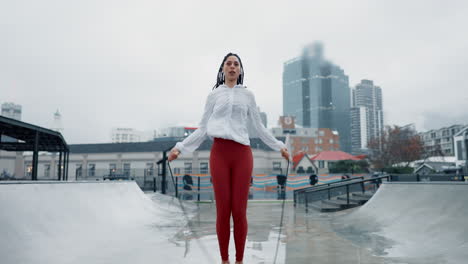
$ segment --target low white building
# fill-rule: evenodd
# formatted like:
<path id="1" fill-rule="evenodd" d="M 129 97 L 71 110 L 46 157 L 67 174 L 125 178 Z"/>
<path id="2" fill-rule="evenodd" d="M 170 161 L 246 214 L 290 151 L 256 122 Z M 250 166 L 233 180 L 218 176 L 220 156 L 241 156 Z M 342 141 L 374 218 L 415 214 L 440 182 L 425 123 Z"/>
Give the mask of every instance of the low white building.
<path id="1" fill-rule="evenodd" d="M 462 130 L 464 126 L 458 124 L 447 127 L 444 127 L 439 129 L 435 129 L 425 132 L 419 133 L 420 136 L 424 143 L 425 148 L 429 151 L 433 151 L 436 155 L 438 151 L 445 156 L 455 156 L 455 152 L 456 144 L 454 141 L 454 137 Z"/>
<path id="2" fill-rule="evenodd" d="M 158 170 L 158 166 L 157 162 L 163 158 L 163 151 L 169 151 L 174 146 L 177 141 L 183 140 L 183 138 L 167 138 L 156 141 L 147 142 L 112 144 L 114 143 L 98 144 L 83 144 L 69 145 L 70 149 L 68 176 L 68 180 L 101 180 L 105 177 L 111 174 L 125 174 L 139 181 L 152 180 L 152 177 L 157 175 Z M 209 165 L 210 150 L 213 142 L 207 138 L 194 153 L 188 154 L 182 154 L 178 159 L 171 162 L 171 167 L 175 175 L 192 174 L 210 174 Z M 282 158 L 280 152 L 273 151 L 258 138 L 250 138 L 254 160 L 254 174 L 273 173 L 279 169 L 287 167 L 287 161 Z M 59 159 L 58 155 L 52 154 L 45 154 L 39 156 L 38 173 L 38 179 L 54 179 L 58 178 L 57 171 L 55 167 Z M 32 163 L 32 157 L 28 155 L 24 158 L 25 175 L 26 179 L 28 175 L 28 169 Z M 286 138 L 278 138 L 284 142 Z"/>
<path id="3" fill-rule="evenodd" d="M 111 135 L 112 143 L 128 143 L 145 141 L 143 136 L 143 132 L 138 131 L 132 128 L 113 128 L 111 132 Z"/>

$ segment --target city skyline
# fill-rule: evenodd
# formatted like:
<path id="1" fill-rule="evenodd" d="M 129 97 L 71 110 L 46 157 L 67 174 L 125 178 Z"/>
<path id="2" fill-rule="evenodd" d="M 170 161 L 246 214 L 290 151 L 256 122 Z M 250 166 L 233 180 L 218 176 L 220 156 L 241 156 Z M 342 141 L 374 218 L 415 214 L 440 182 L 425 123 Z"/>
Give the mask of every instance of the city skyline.
<path id="1" fill-rule="evenodd" d="M 181 9 L 179 3 L 135 1 L 131 3 L 83 1 L 75 4 L 65 1 L 59 3 L 47 0 L 40 3 L 28 1 L 5 2 L 0 11 L 0 103 L 11 102 L 22 106 L 22 121 L 50 128 L 53 114 L 58 108 L 62 116 L 65 137 L 68 143 L 96 143 L 109 141 L 109 132 L 112 127 L 131 127 L 142 131 L 178 125 L 196 125 L 200 121 L 206 96 L 211 91 L 221 59 L 228 52 L 233 51 L 241 55 L 246 73 L 245 84 L 254 92 L 258 106 L 268 115 L 268 125 L 275 126 L 282 111 L 282 63 L 297 55 L 303 46 L 320 40 L 326 48 L 327 57 L 346 72 L 351 87 L 366 79 L 373 80 L 384 89 L 384 121 L 390 125 L 404 125 L 415 122 L 418 132 L 449 125 L 468 123 L 466 87 L 462 77 L 468 76 L 468 40 L 462 33 L 467 19 L 468 3 L 453 0 L 450 5 L 436 1 L 361 1 L 350 3 L 339 1 L 328 1 L 323 3 L 299 2 L 294 5 L 259 1 L 254 3 L 239 1 L 234 10 L 230 4 L 211 1 L 200 3 L 186 2 Z M 239 18 L 228 22 L 226 9 L 240 14 Z"/>

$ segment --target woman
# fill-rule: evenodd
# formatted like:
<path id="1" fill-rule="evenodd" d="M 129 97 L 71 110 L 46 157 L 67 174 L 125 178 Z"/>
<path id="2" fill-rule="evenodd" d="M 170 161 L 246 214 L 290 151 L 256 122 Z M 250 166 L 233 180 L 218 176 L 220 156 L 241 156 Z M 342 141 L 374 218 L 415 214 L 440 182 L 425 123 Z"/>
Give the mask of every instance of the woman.
<path id="1" fill-rule="evenodd" d="M 279 151 L 285 159 L 289 160 L 289 154 L 284 143 L 276 139 L 262 124 L 253 93 L 243 86 L 244 71 L 240 57 L 232 52 L 225 56 L 219 69 L 216 84 L 207 98 L 202 119 L 197 130 L 181 142 L 177 143 L 170 153 L 168 160 L 171 161 L 178 158 L 181 153 L 190 153 L 196 150 L 208 135 L 214 141 L 210 154 L 210 167 L 216 203 L 217 216 L 216 221 L 216 228 L 221 256 L 223 264 L 229 263 L 228 251 L 230 232 L 230 218 L 232 213 L 234 225 L 234 236 L 236 252 L 236 264 L 242 264 L 247 233 L 247 221 L 246 214 L 248 195 L 253 166 L 253 160 L 247 127 L 248 122 L 255 129 L 261 140 L 274 150 Z"/>

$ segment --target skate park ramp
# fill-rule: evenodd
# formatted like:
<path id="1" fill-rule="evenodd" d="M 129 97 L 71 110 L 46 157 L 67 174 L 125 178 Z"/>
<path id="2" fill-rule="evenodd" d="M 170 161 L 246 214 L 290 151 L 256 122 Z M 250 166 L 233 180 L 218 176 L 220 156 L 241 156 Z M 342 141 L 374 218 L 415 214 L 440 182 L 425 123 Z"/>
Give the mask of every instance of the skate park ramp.
<path id="1" fill-rule="evenodd" d="M 384 183 L 373 197 L 363 206 L 348 214 L 337 217 L 332 221 L 332 228 L 341 236 L 351 241 L 355 246 L 367 248 L 375 255 L 384 257 L 390 263 L 457 263 L 467 263 L 468 259 L 468 183 L 441 183 L 429 182 L 427 183 Z"/>
<path id="2" fill-rule="evenodd" d="M 37 263 L 46 264 L 83 263 L 143 264 L 150 263 L 217 263 L 219 259 L 218 247 L 214 221 L 215 217 L 212 213 L 214 206 L 208 205 L 211 209 L 210 213 L 202 214 L 193 202 L 184 202 L 183 211 L 178 199 L 156 193 L 143 193 L 136 182 L 18 182 L 0 183 L 0 264 Z M 267 230 L 262 248 L 258 249 L 259 242 L 255 242 L 255 236 L 251 236 L 246 244 L 245 263 L 273 263 L 271 254 L 275 249 L 278 233 Z M 280 247 L 278 259 L 284 260 L 276 263 L 284 263 L 285 247 L 283 243 Z M 187 218 L 193 219 L 196 214 L 199 218 L 194 227 L 188 226 Z M 232 240 L 229 247 L 231 256 L 235 253 Z"/>

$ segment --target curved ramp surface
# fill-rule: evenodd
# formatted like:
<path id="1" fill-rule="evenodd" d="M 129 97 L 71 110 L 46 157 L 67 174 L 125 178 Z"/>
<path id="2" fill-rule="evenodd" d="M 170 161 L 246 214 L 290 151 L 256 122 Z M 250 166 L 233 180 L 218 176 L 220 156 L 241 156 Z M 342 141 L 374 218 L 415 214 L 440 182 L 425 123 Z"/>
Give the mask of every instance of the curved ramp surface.
<path id="1" fill-rule="evenodd" d="M 192 203 L 184 202 L 185 214 L 181 209 L 177 199 L 155 193 L 144 194 L 135 182 L 121 182 L 16 182 L 0 183 L 0 264 L 61 264 L 76 263 L 105 264 L 131 264 L 164 263 L 179 264 L 218 263 L 219 257 L 215 225 L 214 204 L 208 204 L 200 209 Z M 263 232 L 249 233 L 245 255 L 245 262 L 250 264 L 271 263 L 279 233 L 266 220 L 258 229 L 252 224 L 252 230 L 258 231 L 262 228 Z M 281 244 L 278 256 L 279 263 L 284 263 L 285 253 L 285 245 Z M 230 255 L 234 256 L 234 242 L 230 242 Z M 191 218 L 192 228 L 187 226 L 187 218 Z"/>
<path id="2" fill-rule="evenodd" d="M 371 249 L 374 254 L 384 256 L 389 260 L 393 259 L 398 263 L 466 263 L 468 256 L 468 184 L 464 183 L 384 183 L 373 197 L 364 206 L 349 214 L 336 218 L 332 224 L 334 229 L 341 235 L 347 238 L 357 245 Z"/>
<path id="3" fill-rule="evenodd" d="M 0 184 L 0 208 L 2 209 L 0 217 L 0 251 L 2 258 L 1 263 L 113 263 L 116 254 L 120 252 L 133 252 L 127 257 L 135 257 L 135 253 L 139 251 L 139 245 L 146 240 L 150 240 L 157 245 L 158 240 L 153 237 L 147 238 L 153 225 L 165 225 L 170 221 L 181 222 L 180 217 L 172 217 L 171 209 L 160 208 L 145 195 L 134 182 L 122 182 L 108 183 L 86 182 L 63 183 L 53 182 Z M 131 263 L 130 259 L 124 259 L 117 263 Z"/>

